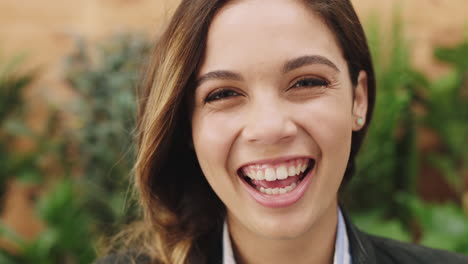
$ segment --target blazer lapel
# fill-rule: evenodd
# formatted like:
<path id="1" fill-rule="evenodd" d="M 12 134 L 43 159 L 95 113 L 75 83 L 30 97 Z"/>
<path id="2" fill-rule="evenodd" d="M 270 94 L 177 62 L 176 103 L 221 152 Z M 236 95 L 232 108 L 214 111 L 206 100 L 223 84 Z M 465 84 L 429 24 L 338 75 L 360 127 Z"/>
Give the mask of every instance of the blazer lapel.
<path id="1" fill-rule="evenodd" d="M 357 228 L 351 221 L 348 215 L 342 210 L 342 213 L 345 220 L 349 242 L 351 254 L 352 262 L 354 264 L 377 264 L 376 259 L 374 248 L 371 242 L 366 235 L 359 230 Z"/>
<path id="2" fill-rule="evenodd" d="M 222 258 L 223 254 L 222 250 L 222 228 L 219 227 L 220 225 L 215 224 L 211 232 L 199 238 L 195 244 L 194 248 L 192 250 L 190 258 L 190 264 L 222 264 Z"/>

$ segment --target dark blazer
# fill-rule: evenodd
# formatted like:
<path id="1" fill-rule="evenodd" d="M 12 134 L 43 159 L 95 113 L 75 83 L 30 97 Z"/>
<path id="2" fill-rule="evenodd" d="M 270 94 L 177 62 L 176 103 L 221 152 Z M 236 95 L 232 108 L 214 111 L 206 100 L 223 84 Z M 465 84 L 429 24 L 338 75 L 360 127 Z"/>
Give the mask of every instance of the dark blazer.
<path id="1" fill-rule="evenodd" d="M 468 264 L 468 256 L 453 253 L 441 250 L 437 250 L 413 244 L 405 243 L 393 240 L 366 234 L 357 229 L 350 221 L 348 217 L 344 214 L 350 246 L 352 260 L 352 264 Z M 208 260 L 204 261 L 193 261 L 194 264 L 222 264 L 222 231 L 220 230 L 213 233 L 212 239 L 213 243 L 211 245 Z M 129 264 L 134 263 L 139 264 L 150 264 L 147 258 L 141 256 L 132 262 L 132 254 L 122 254 L 118 255 L 111 255 L 97 261 L 97 264 Z"/>

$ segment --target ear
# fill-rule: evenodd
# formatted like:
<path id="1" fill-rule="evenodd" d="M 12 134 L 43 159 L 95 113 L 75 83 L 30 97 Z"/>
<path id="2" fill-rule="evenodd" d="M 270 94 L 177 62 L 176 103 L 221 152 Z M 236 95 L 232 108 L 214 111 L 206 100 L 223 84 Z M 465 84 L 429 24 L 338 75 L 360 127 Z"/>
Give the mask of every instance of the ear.
<path id="1" fill-rule="evenodd" d="M 353 131 L 359 131 L 364 125 L 366 121 L 366 117 L 368 105 L 368 88 L 367 86 L 368 82 L 367 73 L 364 71 L 360 71 L 358 77 L 357 84 L 355 88 L 353 102 L 353 110 L 352 108 L 353 116 Z"/>

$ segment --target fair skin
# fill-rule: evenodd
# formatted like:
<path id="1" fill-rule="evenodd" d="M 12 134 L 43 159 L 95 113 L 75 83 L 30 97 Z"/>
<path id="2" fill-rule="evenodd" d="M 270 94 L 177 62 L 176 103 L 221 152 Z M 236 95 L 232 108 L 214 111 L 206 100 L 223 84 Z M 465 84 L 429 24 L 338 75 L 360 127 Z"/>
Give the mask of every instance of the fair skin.
<path id="1" fill-rule="evenodd" d="M 218 12 L 209 29 L 205 56 L 198 74 L 199 81 L 195 91 L 194 104 L 191 118 L 193 143 L 202 171 L 213 189 L 227 207 L 227 220 L 237 263 L 332 263 L 337 223 L 337 194 L 349 157 L 352 132 L 363 128 L 357 121 L 357 117 L 365 117 L 367 109 L 367 80 L 365 72 L 360 72 L 357 86 L 353 88 L 348 71 L 348 67 L 333 33 L 320 18 L 298 1 L 270 0 L 232 1 Z M 276 169 L 297 162 L 305 162 L 307 167 L 294 188 L 285 194 L 269 194 L 259 191 L 246 175 L 252 166 L 265 173 L 268 168 Z"/>

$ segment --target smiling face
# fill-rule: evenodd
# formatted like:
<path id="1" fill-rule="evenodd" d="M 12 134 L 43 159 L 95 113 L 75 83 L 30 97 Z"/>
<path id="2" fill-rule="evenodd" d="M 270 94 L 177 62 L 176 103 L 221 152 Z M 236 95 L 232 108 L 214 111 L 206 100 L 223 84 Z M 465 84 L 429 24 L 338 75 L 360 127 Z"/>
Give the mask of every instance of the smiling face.
<path id="1" fill-rule="evenodd" d="M 191 119 L 194 148 L 202 170 L 210 185 L 226 206 L 231 230 L 237 228 L 258 236 L 273 239 L 292 239 L 304 236 L 313 228 L 336 217 L 337 193 L 349 159 L 352 131 L 361 129 L 362 125 L 356 122 L 358 117 L 365 117 L 367 105 L 365 72 L 361 72 L 354 93 L 346 62 L 332 32 L 320 18 L 298 1 L 260 0 L 256 1 L 235 1 L 222 8 L 215 17 L 209 28 L 205 56 L 198 74 Z"/>

